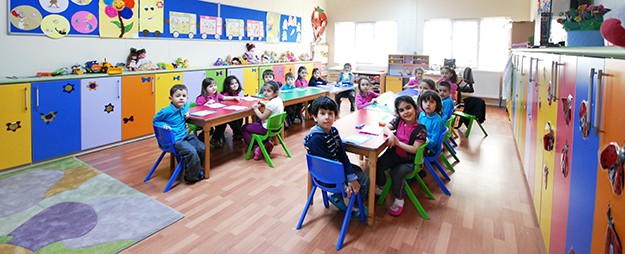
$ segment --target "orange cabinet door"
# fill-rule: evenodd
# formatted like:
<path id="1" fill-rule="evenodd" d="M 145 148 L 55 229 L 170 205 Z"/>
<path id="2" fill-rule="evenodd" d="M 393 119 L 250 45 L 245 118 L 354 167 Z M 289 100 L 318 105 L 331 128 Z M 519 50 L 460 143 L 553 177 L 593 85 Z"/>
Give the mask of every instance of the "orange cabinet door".
<path id="1" fill-rule="evenodd" d="M 122 76 L 122 140 L 126 140 L 150 134 L 153 132 L 152 123 L 152 119 L 155 113 L 155 79 L 154 75 L 137 75 L 133 76 Z"/>

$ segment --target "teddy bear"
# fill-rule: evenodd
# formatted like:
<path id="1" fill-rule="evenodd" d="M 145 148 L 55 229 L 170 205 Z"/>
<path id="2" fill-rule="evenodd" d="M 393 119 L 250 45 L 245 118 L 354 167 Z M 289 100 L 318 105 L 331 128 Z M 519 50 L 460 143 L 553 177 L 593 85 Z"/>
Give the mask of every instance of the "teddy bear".
<path id="1" fill-rule="evenodd" d="M 603 37 L 608 41 L 613 44 L 621 47 L 625 47 L 625 4 L 610 11 L 604 15 L 604 20 L 601 26 L 600 30 Z"/>
<path id="2" fill-rule="evenodd" d="M 300 60 L 303 61 L 310 61 L 312 60 L 309 54 L 307 53 L 302 53 L 300 56 Z"/>
<path id="3" fill-rule="evenodd" d="M 141 49 L 136 51 L 138 57 L 137 64 L 137 70 L 156 70 L 160 69 L 159 67 L 146 58 L 147 54 L 146 50 L 145 49 Z"/>
<path id="4" fill-rule="evenodd" d="M 271 63 L 270 58 L 271 58 L 270 53 L 269 51 L 264 51 L 264 52 L 261 56 L 261 62 L 265 64 L 270 63 Z"/>
<path id="5" fill-rule="evenodd" d="M 288 60 L 288 62 L 296 62 L 297 60 L 297 58 L 296 58 L 294 53 L 290 51 L 287 51 L 286 54 L 286 56 Z"/>
<path id="6" fill-rule="evenodd" d="M 278 56 L 276 52 L 275 51 L 271 51 L 270 54 L 270 62 L 273 63 L 277 62 L 278 60 Z"/>

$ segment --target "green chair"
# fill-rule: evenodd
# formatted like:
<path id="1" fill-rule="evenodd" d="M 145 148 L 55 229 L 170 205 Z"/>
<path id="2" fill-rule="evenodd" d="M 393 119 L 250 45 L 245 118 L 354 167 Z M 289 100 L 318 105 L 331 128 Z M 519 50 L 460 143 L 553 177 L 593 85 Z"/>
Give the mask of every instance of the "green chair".
<path id="1" fill-rule="evenodd" d="M 427 139 L 417 150 L 415 155 L 414 164 L 414 169 L 405 179 L 410 179 L 414 177 L 418 182 L 421 187 L 426 193 L 429 199 L 433 200 L 435 199 L 433 195 L 424 182 L 418 174 L 424 167 L 423 155 L 426 145 L 430 142 Z M 411 201 L 417 210 L 424 219 L 429 219 L 428 214 L 417 199 L 412 190 L 406 181 L 404 179 L 404 190 Z M 382 193 L 377 202 L 378 206 L 383 204 L 392 184 L 390 176 L 387 180 Z"/>
<path id="2" fill-rule="evenodd" d="M 488 136 L 488 133 L 487 133 L 482 125 L 477 119 L 475 115 L 473 115 L 458 111 L 455 111 L 453 114 L 456 118 L 459 117 L 463 118 L 468 119 L 468 123 L 466 133 L 465 131 L 465 136 L 468 137 L 469 137 L 471 130 L 473 122 L 477 122 L 482 131 L 485 135 L 486 136 Z"/>
<path id="3" fill-rule="evenodd" d="M 247 150 L 245 159 L 249 160 L 254 145 L 256 142 L 261 150 L 263 155 L 270 167 L 274 167 L 273 163 L 263 144 L 263 141 L 275 137 L 277 137 L 281 145 L 285 151 L 288 157 L 292 157 L 283 140 L 281 136 L 283 129 L 284 123 L 286 116 L 286 112 L 282 112 L 282 113 L 270 116 L 267 121 L 267 133 L 264 135 L 256 134 L 252 134 L 252 139 Z"/>
<path id="4" fill-rule="evenodd" d="M 197 137 L 198 131 L 202 130 L 202 128 L 196 125 L 192 124 L 188 124 L 189 131 L 190 133 L 193 132 Z M 192 102 L 189 107 L 192 108 L 196 106 L 196 103 Z"/>
<path id="5" fill-rule="evenodd" d="M 459 158 L 457 157 L 455 149 L 453 147 L 449 142 L 451 140 L 457 146 L 455 142 L 452 137 L 452 132 L 453 128 L 452 125 L 455 119 L 453 118 L 449 118 L 446 123 L 446 128 L 447 126 L 448 131 L 444 138 L 443 146 L 447 149 L 454 159 L 458 162 L 460 162 Z"/>

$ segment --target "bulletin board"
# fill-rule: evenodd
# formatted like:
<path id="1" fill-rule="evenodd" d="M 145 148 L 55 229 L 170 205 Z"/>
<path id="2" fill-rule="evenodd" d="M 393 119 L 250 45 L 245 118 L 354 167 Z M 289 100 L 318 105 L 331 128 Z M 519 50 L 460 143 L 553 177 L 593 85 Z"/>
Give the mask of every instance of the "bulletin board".
<path id="1" fill-rule="evenodd" d="M 195 0 L 34 0 L 8 0 L 8 34 L 46 35 L 52 38 L 61 38 L 65 36 L 84 36 L 103 37 L 138 38 L 201 40 L 224 40 L 265 41 L 274 34 L 278 35 L 275 41 L 269 43 L 301 42 L 301 17 Z M 116 19 L 130 18 L 121 22 L 126 26 L 121 26 L 126 33 L 117 32 L 113 37 L 100 32 L 101 27 L 115 25 L 121 27 Z M 113 9 L 116 1 L 124 2 L 128 8 Z M 266 20 L 270 17 L 270 26 Z"/>

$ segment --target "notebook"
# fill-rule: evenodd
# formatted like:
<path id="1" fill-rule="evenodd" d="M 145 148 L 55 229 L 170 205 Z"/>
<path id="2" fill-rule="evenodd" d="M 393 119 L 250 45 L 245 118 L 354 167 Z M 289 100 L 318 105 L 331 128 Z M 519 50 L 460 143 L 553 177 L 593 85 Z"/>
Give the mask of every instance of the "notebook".
<path id="1" fill-rule="evenodd" d="M 365 125 L 360 131 L 360 133 L 375 135 L 378 135 L 382 133 L 383 132 L 383 128 L 377 126 Z"/>
<path id="2" fill-rule="evenodd" d="M 231 105 L 223 108 L 224 109 L 237 111 L 240 110 L 244 110 L 249 108 L 245 106 L 233 105 Z"/>
<path id="3" fill-rule="evenodd" d="M 348 136 L 343 139 L 344 142 L 349 143 L 356 145 L 359 145 L 366 142 L 367 141 L 373 137 L 361 134 L 355 133 Z"/>
<path id="4" fill-rule="evenodd" d="M 208 110 L 201 110 L 203 111 L 199 111 L 192 113 L 190 113 L 190 115 L 195 116 L 201 117 L 204 116 L 211 114 L 216 113 L 216 111 Z"/>

